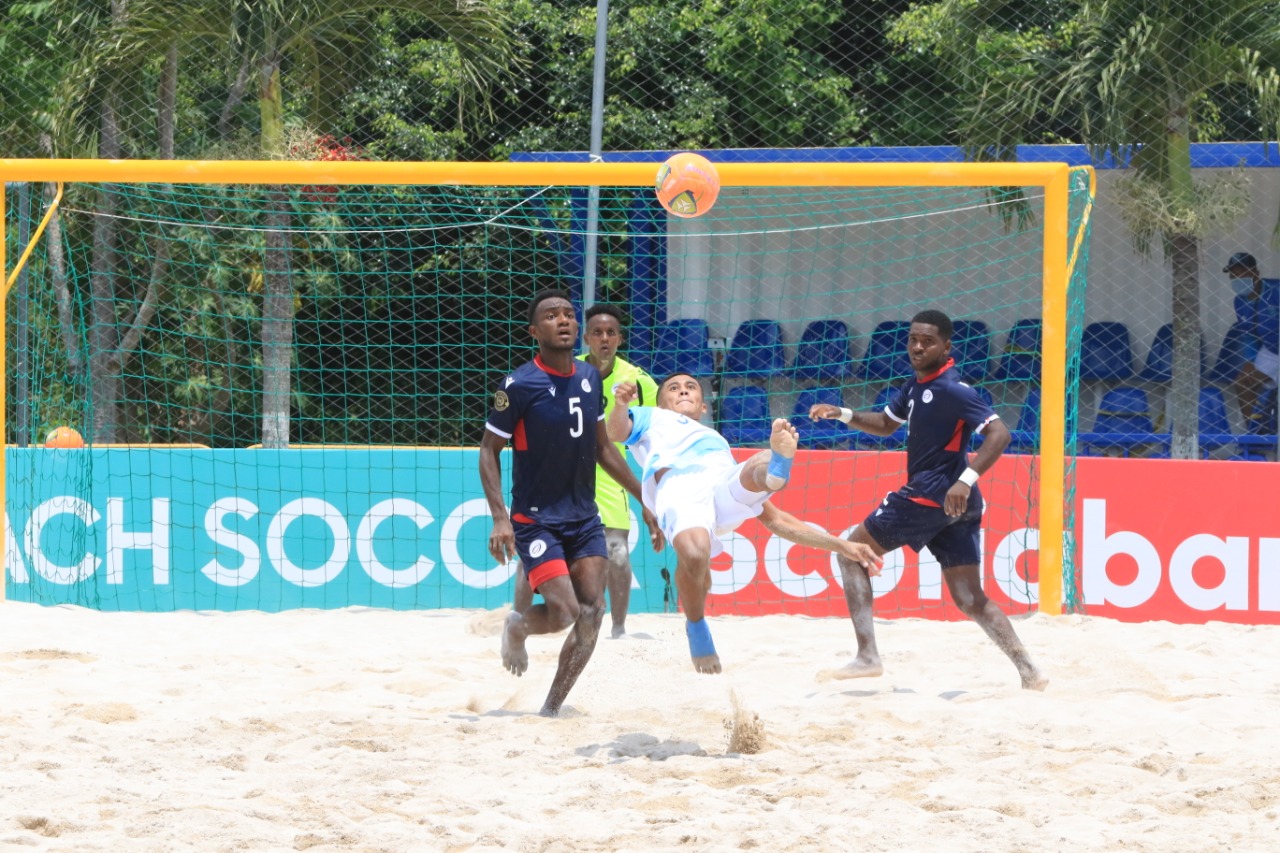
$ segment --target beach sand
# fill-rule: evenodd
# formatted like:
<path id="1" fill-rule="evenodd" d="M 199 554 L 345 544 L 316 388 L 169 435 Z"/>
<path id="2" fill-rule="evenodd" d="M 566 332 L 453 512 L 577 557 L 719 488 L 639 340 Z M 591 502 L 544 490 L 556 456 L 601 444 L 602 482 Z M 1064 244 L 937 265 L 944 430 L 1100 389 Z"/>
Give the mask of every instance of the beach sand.
<path id="1" fill-rule="evenodd" d="M 887 672 L 874 680 L 832 681 L 821 674 L 849 662 L 854 637 L 847 620 L 776 617 L 712 619 L 726 674 L 706 677 L 691 671 L 680 616 L 633 614 L 624 640 L 604 638 L 558 720 L 538 717 L 562 639 L 531 637 L 531 670 L 519 680 L 500 667 L 498 631 L 504 611 L 216 613 L 108 613 L 7 602 L 0 609 L 0 850 L 598 851 L 1117 851 L 1280 850 L 1280 628 L 1225 625 L 1127 624 L 1081 616 L 1033 617 L 1014 624 L 1052 681 L 1045 694 L 1021 691 L 1013 667 L 972 623 L 893 620 L 876 624 Z"/>

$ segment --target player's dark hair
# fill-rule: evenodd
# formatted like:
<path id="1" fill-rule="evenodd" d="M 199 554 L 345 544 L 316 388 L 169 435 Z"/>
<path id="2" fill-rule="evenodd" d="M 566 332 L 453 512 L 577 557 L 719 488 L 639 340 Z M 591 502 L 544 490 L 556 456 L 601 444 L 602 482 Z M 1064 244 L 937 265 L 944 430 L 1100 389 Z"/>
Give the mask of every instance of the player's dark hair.
<path id="1" fill-rule="evenodd" d="M 911 320 L 912 325 L 916 323 L 931 325 L 936 327 L 941 338 L 948 341 L 952 338 L 954 329 L 952 321 L 945 313 L 934 309 L 926 309 L 915 314 Z"/>
<path id="2" fill-rule="evenodd" d="M 584 325 L 593 318 L 600 315 L 607 315 L 613 317 L 618 323 L 620 327 L 625 327 L 628 322 L 622 309 L 614 305 L 607 303 L 595 303 L 585 312 L 584 319 Z"/>
<path id="3" fill-rule="evenodd" d="M 528 314 L 529 326 L 536 325 L 536 318 L 538 308 L 543 301 L 553 298 L 560 298 L 568 301 L 572 306 L 572 297 L 568 292 L 561 289 L 553 288 L 539 291 L 532 299 L 529 304 Z"/>
<path id="4" fill-rule="evenodd" d="M 676 377 L 683 376 L 687 376 L 697 381 L 697 377 L 686 371 L 677 371 L 666 375 L 657 385 L 660 392 L 670 380 Z"/>

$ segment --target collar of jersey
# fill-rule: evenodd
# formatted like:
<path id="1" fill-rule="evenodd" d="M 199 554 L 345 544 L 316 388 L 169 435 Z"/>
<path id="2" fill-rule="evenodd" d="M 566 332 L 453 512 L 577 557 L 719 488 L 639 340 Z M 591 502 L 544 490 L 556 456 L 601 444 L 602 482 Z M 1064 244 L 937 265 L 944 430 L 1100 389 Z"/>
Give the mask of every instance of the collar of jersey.
<path id="1" fill-rule="evenodd" d="M 936 379 L 940 376 L 947 370 L 954 366 L 955 363 L 954 358 L 948 358 L 948 360 L 935 372 L 925 377 L 915 380 L 920 384 L 932 381 Z"/>
<path id="2" fill-rule="evenodd" d="M 574 369 L 567 373 L 560 372 L 551 368 L 541 361 L 540 356 L 535 354 L 533 361 L 536 366 L 543 371 L 554 376 L 565 377 L 572 377 L 576 371 L 576 364 Z"/>

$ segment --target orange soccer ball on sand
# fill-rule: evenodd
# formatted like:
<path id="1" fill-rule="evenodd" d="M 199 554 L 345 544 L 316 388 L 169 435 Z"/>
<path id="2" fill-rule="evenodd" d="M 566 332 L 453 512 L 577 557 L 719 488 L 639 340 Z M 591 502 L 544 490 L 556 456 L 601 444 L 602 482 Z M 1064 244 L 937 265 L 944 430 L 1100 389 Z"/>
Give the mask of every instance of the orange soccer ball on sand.
<path id="1" fill-rule="evenodd" d="M 59 426 L 48 433 L 44 442 L 45 448 L 83 448 L 85 444 L 82 436 L 77 430 L 66 426 Z"/>
<path id="2" fill-rule="evenodd" d="M 659 169 L 655 184 L 657 197 L 666 210 L 679 217 L 686 218 L 699 216 L 709 211 L 716 201 L 720 188 L 720 180 L 714 165 L 703 156 L 690 152 L 674 154 Z"/>

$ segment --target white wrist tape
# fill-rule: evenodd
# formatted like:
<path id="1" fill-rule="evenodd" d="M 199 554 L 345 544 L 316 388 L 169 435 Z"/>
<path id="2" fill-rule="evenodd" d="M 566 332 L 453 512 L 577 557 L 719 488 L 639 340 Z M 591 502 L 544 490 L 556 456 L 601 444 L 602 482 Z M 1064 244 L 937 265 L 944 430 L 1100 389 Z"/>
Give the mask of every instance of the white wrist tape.
<path id="1" fill-rule="evenodd" d="M 847 424 L 851 423 L 854 414 L 852 409 L 841 406 L 840 411 L 839 420 Z"/>
<path id="2" fill-rule="evenodd" d="M 972 488 L 978 480 L 980 475 L 974 469 L 967 467 L 958 478 L 958 481 L 963 483 Z"/>

